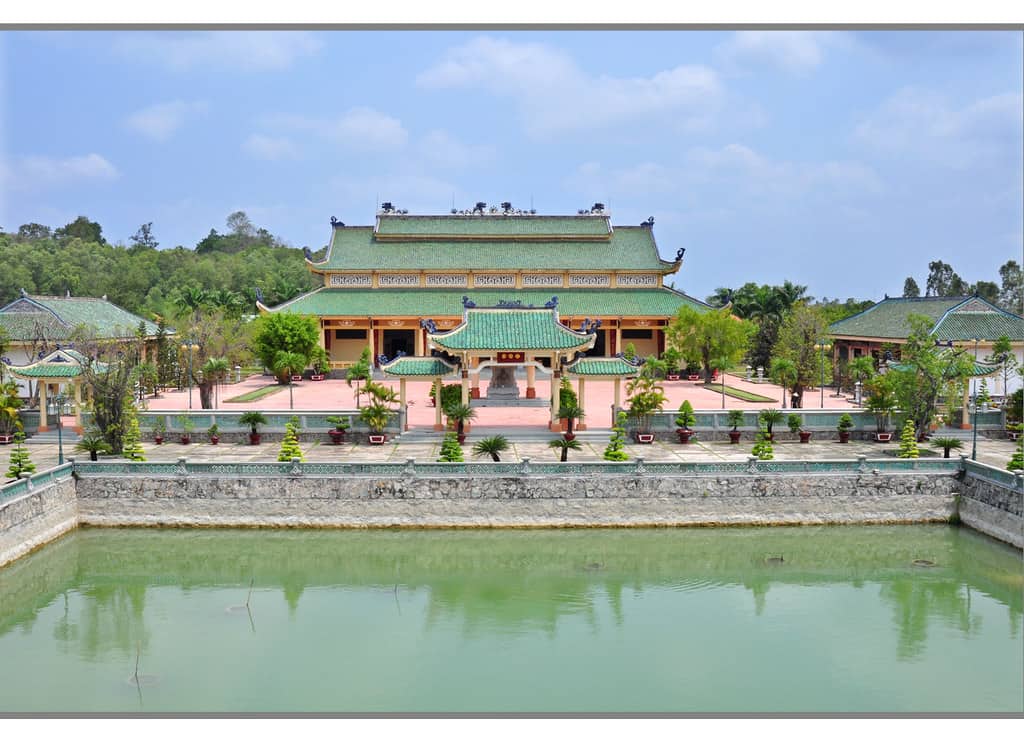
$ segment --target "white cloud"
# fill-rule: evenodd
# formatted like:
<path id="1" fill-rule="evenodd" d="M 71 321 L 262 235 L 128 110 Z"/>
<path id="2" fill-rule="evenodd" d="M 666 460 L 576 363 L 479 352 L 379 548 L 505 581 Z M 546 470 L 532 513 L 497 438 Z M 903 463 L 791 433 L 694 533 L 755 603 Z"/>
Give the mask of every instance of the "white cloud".
<path id="1" fill-rule="evenodd" d="M 735 67 L 767 64 L 785 69 L 792 72 L 804 72 L 817 67 L 823 59 L 823 46 L 831 36 L 820 32 L 806 31 L 754 31 L 736 31 L 730 38 L 715 49 L 715 54 L 726 66 Z"/>
<path id="2" fill-rule="evenodd" d="M 527 131 L 534 136 L 589 129 L 663 113 L 674 112 L 680 125 L 703 121 L 719 102 L 722 93 L 717 76 L 712 69 L 701 65 L 683 65 L 645 77 L 589 76 L 563 51 L 538 43 L 518 43 L 490 37 L 479 37 L 463 45 L 451 49 L 443 60 L 418 76 L 417 85 L 430 89 L 457 88 L 480 88 L 494 95 L 509 98 L 518 106 Z"/>
<path id="3" fill-rule="evenodd" d="M 365 150 L 382 150 L 402 148 L 407 143 L 408 135 L 400 120 L 374 109 L 366 107 L 355 107 L 335 117 L 317 117 L 289 114 L 285 114 L 268 117 L 264 122 L 270 127 L 314 134 L 346 148 Z"/>
<path id="4" fill-rule="evenodd" d="M 145 34 L 129 33 L 117 36 L 114 49 L 135 62 L 151 62 L 176 71 L 208 68 L 212 66 L 248 70 L 271 70 L 288 68 L 300 57 L 310 56 L 318 52 L 322 46 L 321 41 L 309 33 L 298 31 L 215 31 L 211 32 L 162 32 Z"/>
<path id="5" fill-rule="evenodd" d="M 446 131 L 442 130 L 434 130 L 427 133 L 419 142 L 418 147 L 423 158 L 435 166 L 461 169 L 486 164 L 494 159 L 496 152 L 493 146 L 465 144 Z"/>
<path id="6" fill-rule="evenodd" d="M 1022 131 L 1022 95 L 1018 92 L 1009 92 L 980 99 L 959 107 L 951 104 L 945 96 L 927 90 L 904 88 L 885 101 L 880 108 L 864 118 L 855 130 L 854 137 L 861 144 L 890 156 L 901 158 L 921 158 L 956 168 L 966 168 L 984 161 L 1002 161 L 1009 157 L 1020 158 L 1020 146 Z"/>
<path id="7" fill-rule="evenodd" d="M 270 160 L 278 160 L 293 159 L 298 156 L 298 151 L 292 140 L 286 137 L 276 137 L 259 134 L 252 134 L 242 144 L 243 150 L 256 158 Z"/>
<path id="8" fill-rule="evenodd" d="M 196 101 L 190 102 L 176 100 L 152 105 L 132 113 L 125 121 L 125 126 L 135 132 L 157 141 L 164 141 L 170 138 L 188 119 L 205 112 L 207 105 L 203 102 Z"/>
<path id="9" fill-rule="evenodd" d="M 0 162 L 0 181 L 4 182 L 8 189 L 20 191 L 37 191 L 55 188 L 84 181 L 110 181 L 120 176 L 115 166 L 99 154 L 91 153 L 86 155 L 58 158 L 43 156 L 27 156 L 15 159 L 5 166 Z"/>
<path id="10" fill-rule="evenodd" d="M 672 192 L 678 190 L 682 182 L 678 172 L 670 167 L 655 162 L 645 162 L 619 169 L 606 170 L 597 162 L 591 161 L 582 164 L 566 180 L 566 188 L 583 193 L 589 197 L 599 200 L 621 195 L 634 200 L 636 196 Z"/>

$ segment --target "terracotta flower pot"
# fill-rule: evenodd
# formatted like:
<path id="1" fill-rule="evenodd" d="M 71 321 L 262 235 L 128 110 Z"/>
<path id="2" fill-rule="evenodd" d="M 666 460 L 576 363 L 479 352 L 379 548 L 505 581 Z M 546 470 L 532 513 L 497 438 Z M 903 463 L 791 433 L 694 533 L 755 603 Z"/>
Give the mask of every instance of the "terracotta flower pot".
<path id="1" fill-rule="evenodd" d="M 333 445 L 339 445 L 345 440 L 346 434 L 345 430 L 330 429 L 328 432 Z"/>
<path id="2" fill-rule="evenodd" d="M 731 444 L 739 444 L 742 434 L 742 432 L 738 431 L 730 431 L 728 432 Z"/>
<path id="3" fill-rule="evenodd" d="M 838 434 L 840 443 L 848 443 L 850 436 L 850 431 L 839 431 Z"/>
<path id="4" fill-rule="evenodd" d="M 687 444 L 694 435 L 695 431 L 689 429 L 683 428 L 678 428 L 676 431 L 678 437 L 679 443 L 683 444 Z"/>
<path id="5" fill-rule="evenodd" d="M 154 442 L 156 445 L 160 445 L 164 441 L 164 437 L 160 435 L 155 435 L 154 438 Z"/>
<path id="6" fill-rule="evenodd" d="M 874 436 L 876 442 L 884 443 L 892 440 L 893 434 L 892 432 L 876 432 Z"/>
<path id="7" fill-rule="evenodd" d="M 800 439 L 800 443 L 809 443 L 812 433 L 808 431 L 800 431 L 799 434 Z"/>
<path id="8" fill-rule="evenodd" d="M 650 444 L 653 442 L 655 435 L 652 433 L 643 433 L 637 432 L 635 435 L 636 442 L 640 444 Z"/>
<path id="9" fill-rule="evenodd" d="M 180 438 L 181 444 L 186 445 L 190 444 L 191 438 L 190 440 L 190 435 L 186 434 L 182 434 Z"/>
<path id="10" fill-rule="evenodd" d="M 370 444 L 375 445 L 383 445 L 387 439 L 386 434 L 378 434 L 372 433 L 368 435 L 368 440 Z"/>
<path id="11" fill-rule="evenodd" d="M 215 435 L 209 437 L 209 442 L 210 440 L 211 445 L 217 445 L 219 442 L 219 436 Z"/>
<path id="12" fill-rule="evenodd" d="M 250 433 L 249 436 L 250 445 L 256 446 L 260 444 L 261 436 L 259 433 Z"/>

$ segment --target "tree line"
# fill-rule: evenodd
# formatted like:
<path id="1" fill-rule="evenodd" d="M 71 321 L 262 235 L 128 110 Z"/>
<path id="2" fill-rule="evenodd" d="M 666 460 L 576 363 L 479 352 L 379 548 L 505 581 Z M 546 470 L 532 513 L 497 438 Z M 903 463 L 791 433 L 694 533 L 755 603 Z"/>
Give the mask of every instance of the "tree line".
<path id="1" fill-rule="evenodd" d="M 316 283 L 304 265 L 302 249 L 291 247 L 280 238 L 253 224 L 242 210 L 228 216 L 224 233 L 213 229 L 193 247 L 178 246 L 161 250 L 151 222 L 141 225 L 128 244 L 110 244 L 104 237 L 101 225 L 84 216 L 57 228 L 35 223 L 21 225 L 14 233 L 0 232 L 0 306 L 18 298 L 22 289 L 30 294 L 107 296 L 111 302 L 147 318 L 174 315 L 182 297 L 192 291 L 235 295 L 248 313 L 254 313 L 257 287 L 262 292 L 264 302 L 273 306 L 314 288 Z"/>

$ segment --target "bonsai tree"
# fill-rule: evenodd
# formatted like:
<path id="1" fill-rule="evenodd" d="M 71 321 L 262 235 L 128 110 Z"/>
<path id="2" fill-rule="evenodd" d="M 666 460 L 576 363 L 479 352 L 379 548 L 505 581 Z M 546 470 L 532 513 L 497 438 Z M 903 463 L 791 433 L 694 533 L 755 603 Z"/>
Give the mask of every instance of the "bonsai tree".
<path id="1" fill-rule="evenodd" d="M 669 346 L 662 354 L 661 359 L 664 363 L 665 367 L 666 375 L 678 375 L 680 370 L 680 365 L 683 361 L 683 354 L 679 349 Z"/>
<path id="2" fill-rule="evenodd" d="M 612 434 L 608 444 L 605 449 L 603 456 L 604 460 L 615 461 L 624 461 L 628 460 L 628 455 L 625 451 L 625 428 L 627 417 L 625 412 L 619 411 L 616 417 L 616 422 L 612 429 Z"/>
<path id="3" fill-rule="evenodd" d="M 476 410 L 467 404 L 463 404 L 459 403 L 444 410 L 450 423 L 454 423 L 456 427 L 456 433 L 460 445 L 465 439 L 465 435 L 464 428 L 465 422 L 475 419 L 477 414 Z"/>
<path id="4" fill-rule="evenodd" d="M 801 417 L 797 414 L 789 414 L 787 417 L 787 425 L 791 433 L 795 435 L 801 432 Z"/>
<path id="5" fill-rule="evenodd" d="M 567 462 L 568 450 L 578 450 L 582 449 L 580 443 L 574 439 L 559 438 L 549 442 L 549 447 L 560 451 L 560 462 Z"/>
<path id="6" fill-rule="evenodd" d="M 137 415 L 135 413 L 134 408 L 129 408 L 125 414 L 125 420 L 126 428 L 123 437 L 123 442 L 122 453 L 124 457 L 130 460 L 138 462 L 144 462 L 145 458 L 144 451 L 141 442 L 141 434 Z"/>
<path id="7" fill-rule="evenodd" d="M 164 417 L 161 416 L 156 419 L 152 427 L 155 444 L 161 444 L 166 431 L 166 423 Z"/>
<path id="8" fill-rule="evenodd" d="M 318 345 L 312 349 L 310 357 L 310 362 L 316 375 L 325 375 L 330 366 L 330 359 L 325 349 Z"/>
<path id="9" fill-rule="evenodd" d="M 475 444 L 473 448 L 473 456 L 478 457 L 489 455 L 494 462 L 500 462 L 500 453 L 508 449 L 509 444 L 507 439 L 501 435 L 496 435 L 482 439 Z"/>
<path id="10" fill-rule="evenodd" d="M 325 420 L 334 426 L 334 431 L 342 433 L 346 432 L 351 427 L 347 417 L 337 416 L 327 416 Z"/>
<path id="11" fill-rule="evenodd" d="M 559 408 L 568 407 L 573 407 L 578 406 L 579 401 L 576 393 L 572 388 L 571 384 L 567 377 L 562 376 L 559 388 Z"/>
<path id="12" fill-rule="evenodd" d="M 867 385 L 870 395 L 864 407 L 875 415 L 877 433 L 882 434 L 888 433 L 889 418 L 897 407 L 897 400 L 892 378 L 889 374 L 874 376 Z"/>
<path id="13" fill-rule="evenodd" d="M 1019 471 L 1024 470 L 1024 436 L 1021 436 L 1016 443 L 1013 455 L 1007 465 L 1007 470 L 1012 471 Z"/>
<path id="14" fill-rule="evenodd" d="M 217 444 L 219 441 L 219 428 L 218 424 L 214 423 L 208 428 L 206 433 L 211 444 Z"/>
<path id="15" fill-rule="evenodd" d="M 464 462 L 463 452 L 461 447 L 454 432 L 448 432 L 444 438 L 441 447 L 438 462 Z"/>
<path id="16" fill-rule="evenodd" d="M 569 438 L 575 435 L 573 429 L 575 420 L 582 420 L 585 416 L 584 410 L 577 406 L 573 405 L 559 408 L 557 418 L 567 420 L 566 435 Z"/>
<path id="17" fill-rule="evenodd" d="M 782 420 L 784 415 L 780 409 L 764 409 L 759 414 L 759 422 L 764 425 L 769 439 L 772 439 L 774 424 Z"/>
<path id="18" fill-rule="evenodd" d="M 692 426 L 696 424 L 696 416 L 692 405 L 689 400 L 684 400 L 679 407 L 675 422 L 676 426 L 689 431 Z"/>
<path id="19" fill-rule="evenodd" d="M 908 418 L 903 427 L 898 455 L 901 458 L 917 458 L 919 454 L 915 424 L 912 419 Z"/>
<path id="20" fill-rule="evenodd" d="M 760 460 L 769 460 L 773 459 L 773 449 L 771 441 L 770 433 L 766 431 L 766 428 L 762 426 L 759 430 L 755 443 L 752 449 L 752 455 L 754 455 Z"/>
<path id="21" fill-rule="evenodd" d="M 266 417 L 259 411 L 252 410 L 247 411 L 240 415 L 238 422 L 239 426 L 248 426 L 250 429 L 250 440 L 251 444 L 258 444 L 260 436 L 259 433 L 259 426 L 264 425 L 268 423 Z"/>
<path id="22" fill-rule="evenodd" d="M 637 377 L 629 381 L 626 388 L 630 405 L 628 413 L 636 421 L 638 433 L 650 434 L 651 421 L 655 412 L 661 411 L 667 399 L 661 386 L 657 384 L 654 378 L 642 371 Z"/>
<path id="23" fill-rule="evenodd" d="M 182 429 L 181 440 L 182 444 L 189 444 L 190 442 L 191 433 L 194 429 L 194 421 L 188 414 L 182 414 L 177 418 Z"/>
<path id="24" fill-rule="evenodd" d="M 298 419 L 293 416 L 286 425 L 284 435 L 278 457 L 278 462 L 290 462 L 294 457 L 304 461 L 304 456 L 299 443 L 297 427 L 298 427 Z"/>
<path id="25" fill-rule="evenodd" d="M 854 425 L 852 418 L 849 413 L 843 413 L 840 417 L 837 427 L 838 435 L 839 433 L 840 442 L 846 442 L 849 440 L 850 432 Z"/>
<path id="26" fill-rule="evenodd" d="M 955 449 L 961 449 L 963 446 L 962 441 L 958 439 L 949 437 L 938 437 L 931 440 L 931 445 L 934 447 L 943 449 L 943 458 L 950 458 L 950 450 Z"/>
<path id="27" fill-rule="evenodd" d="M 731 432 L 738 432 L 738 426 L 742 424 L 744 420 L 744 412 L 740 409 L 732 409 L 727 412 L 727 422 L 732 427 Z"/>
<path id="28" fill-rule="evenodd" d="M 93 430 L 82 436 L 84 437 L 74 446 L 76 450 L 89 453 L 90 461 L 98 461 L 98 453 L 109 453 L 110 447 L 101 434 L 97 430 Z"/>
<path id="29" fill-rule="evenodd" d="M 19 429 L 13 434 L 15 446 L 12 450 L 9 460 L 8 476 L 15 479 L 20 478 L 22 473 L 33 473 L 36 469 L 35 464 L 31 461 L 28 449 L 24 446 L 25 438 L 23 431 Z"/>

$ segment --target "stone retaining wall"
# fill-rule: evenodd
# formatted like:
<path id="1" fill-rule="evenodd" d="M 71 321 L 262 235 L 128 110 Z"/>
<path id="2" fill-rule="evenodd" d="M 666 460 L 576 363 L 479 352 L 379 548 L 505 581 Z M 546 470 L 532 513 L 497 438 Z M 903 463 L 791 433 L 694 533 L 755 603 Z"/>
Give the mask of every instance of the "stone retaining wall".
<path id="1" fill-rule="evenodd" d="M 955 476 L 895 473 L 848 475 L 740 475 L 697 477 L 580 477 L 532 476 L 525 478 L 400 478 L 362 477 L 240 478 L 190 477 L 142 478 L 109 476 L 83 477 L 78 482 L 80 522 L 93 525 L 306 526 L 380 527 L 384 526 L 475 527 L 746 525 L 873 523 L 944 521 L 955 515 Z"/>
<path id="2" fill-rule="evenodd" d="M 56 538 L 78 525 L 78 507 L 75 482 L 71 477 L 27 493 L 0 500 L 0 566 L 18 558 Z"/>
<path id="3" fill-rule="evenodd" d="M 963 524 L 1024 550 L 1024 493 L 975 476 L 967 475 L 960 485 L 961 498 L 959 508 L 959 515 Z"/>

